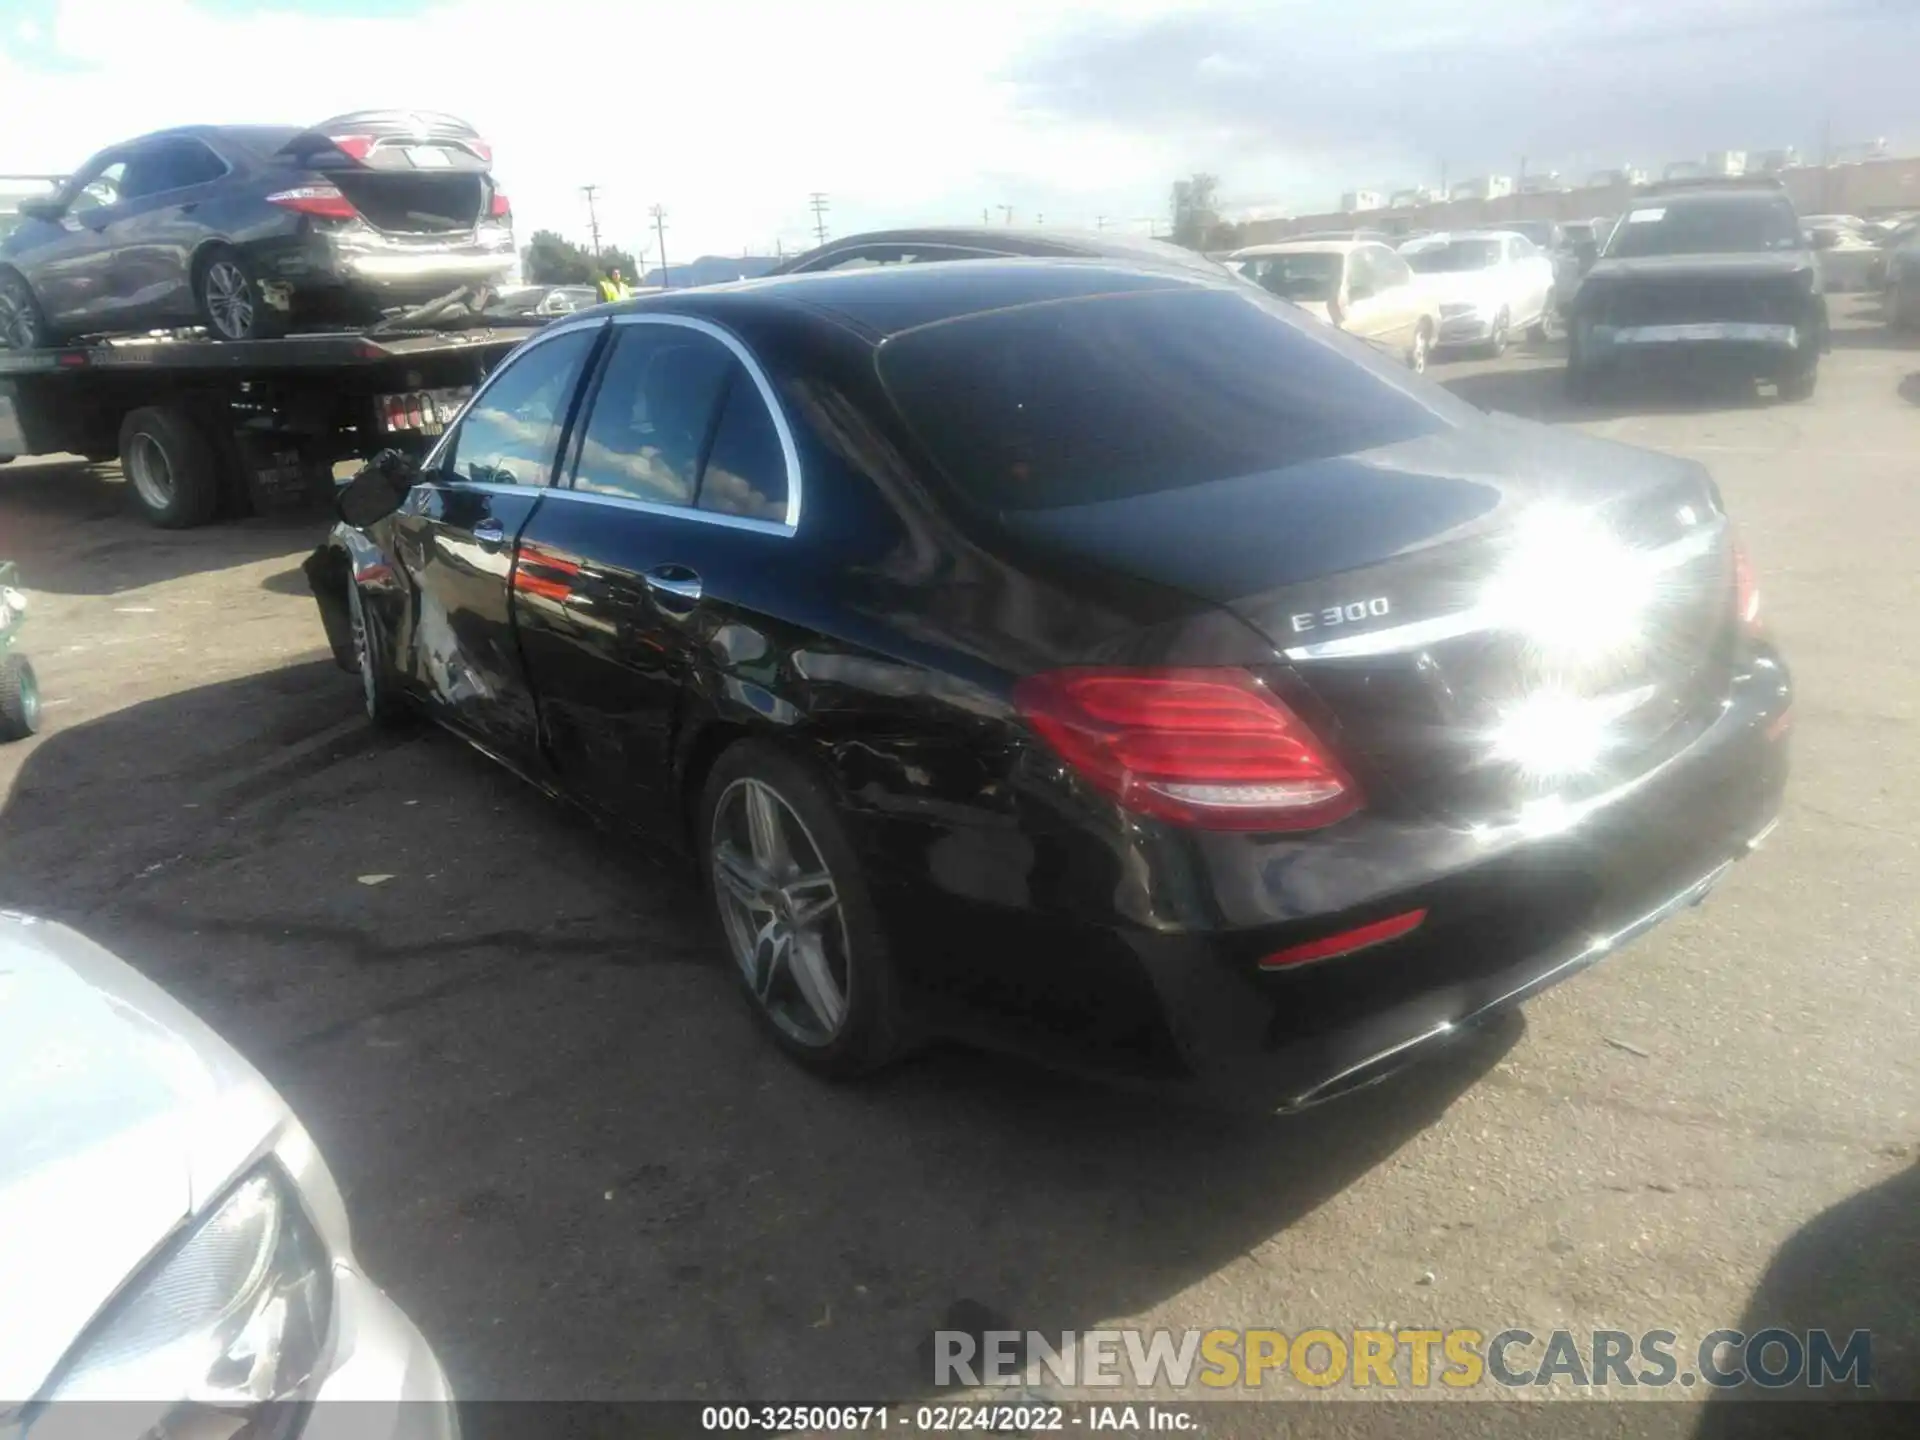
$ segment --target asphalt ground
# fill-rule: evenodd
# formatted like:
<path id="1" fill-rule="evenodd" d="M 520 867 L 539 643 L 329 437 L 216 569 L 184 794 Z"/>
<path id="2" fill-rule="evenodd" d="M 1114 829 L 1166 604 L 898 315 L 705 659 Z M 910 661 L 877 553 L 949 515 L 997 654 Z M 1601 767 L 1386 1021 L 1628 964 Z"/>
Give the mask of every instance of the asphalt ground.
<path id="1" fill-rule="evenodd" d="M 47 693 L 45 734 L 0 750 L 0 901 L 80 925 L 193 1005 L 278 1084 L 318 1139 L 346 1193 L 361 1258 L 434 1342 L 461 1394 L 476 1397 L 901 1400 L 929 1394 L 928 1334 L 947 1323 L 1055 1331 L 1099 1326 L 1555 1329 L 1871 1328 L 1878 1394 L 1920 1390 L 1919 960 L 1920 694 L 1915 543 L 1920 537 L 1920 348 L 1888 336 L 1869 301 L 1850 301 L 1811 403 L 1673 388 L 1571 407 L 1551 350 L 1435 367 L 1438 378 L 1475 402 L 1702 459 L 1713 468 L 1756 560 L 1765 609 L 1799 683 L 1794 775 L 1782 828 L 1700 908 L 1528 1006 L 1522 1019 L 1375 1089 L 1294 1118 L 1262 1122 L 1199 1114 L 966 1051 L 936 1050 L 866 1084 L 837 1088 L 805 1078 L 759 1038 L 735 994 L 687 875 L 612 840 L 440 733 L 377 737 L 358 722 L 356 683 L 330 665 L 298 565 L 325 521 L 302 516 L 163 535 L 131 516 L 114 469 L 25 460 L 0 470 L 0 555 L 18 559 L 35 605 L 23 638 Z"/>

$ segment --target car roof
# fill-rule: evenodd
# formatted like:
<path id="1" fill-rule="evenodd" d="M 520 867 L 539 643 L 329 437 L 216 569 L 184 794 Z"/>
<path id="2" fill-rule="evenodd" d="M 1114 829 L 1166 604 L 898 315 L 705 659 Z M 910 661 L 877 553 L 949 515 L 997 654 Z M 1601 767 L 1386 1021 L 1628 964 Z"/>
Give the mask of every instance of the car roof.
<path id="1" fill-rule="evenodd" d="M 867 245 L 943 245 L 1017 256 L 1075 256 L 1149 260 L 1159 263 L 1204 270 L 1219 264 L 1199 253 L 1158 239 L 1116 232 L 1075 230 L 1066 228 L 921 226 L 863 232 L 834 239 L 787 262 L 779 273 L 788 273 L 824 254 Z"/>
<path id="2" fill-rule="evenodd" d="M 1230 258 L 1236 260 L 1291 253 L 1310 253 L 1314 252 L 1346 254 L 1362 246 L 1385 244 L 1381 240 L 1363 238 L 1359 239 L 1304 239 L 1269 243 L 1246 247 L 1233 253 Z"/>
<path id="3" fill-rule="evenodd" d="M 999 310 L 1070 299 L 1184 289 L 1215 290 L 1246 296 L 1247 282 L 1221 268 L 1217 282 L 1201 271 L 1102 259 L 1023 258 L 983 259 L 952 265 L 918 264 L 776 276 L 634 297 L 587 313 L 672 313 L 707 316 L 716 320 L 758 312 L 780 311 L 832 317 L 876 342 L 921 326 Z"/>
<path id="4" fill-rule="evenodd" d="M 1490 240 L 1506 238 L 1527 238 L 1517 232 L 1501 229 L 1477 229 L 1436 232 L 1411 239 L 1407 244 L 1442 244 L 1460 240 Z"/>
<path id="5" fill-rule="evenodd" d="M 103 149 L 110 151 L 166 139 L 187 138 L 238 146 L 257 155 L 272 155 L 304 131 L 299 127 L 262 125 L 184 125 L 153 132 L 119 141 Z"/>

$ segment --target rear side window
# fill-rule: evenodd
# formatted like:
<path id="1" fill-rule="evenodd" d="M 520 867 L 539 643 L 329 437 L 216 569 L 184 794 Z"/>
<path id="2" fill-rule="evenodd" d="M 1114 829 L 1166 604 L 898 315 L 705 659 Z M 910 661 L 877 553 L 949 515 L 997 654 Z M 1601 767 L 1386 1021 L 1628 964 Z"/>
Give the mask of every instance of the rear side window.
<path id="1" fill-rule="evenodd" d="M 786 519 L 789 489 L 785 455 L 771 412 L 754 381 L 741 364 L 734 359 L 726 397 L 709 456 L 700 480 L 698 508 L 712 513 L 777 522 Z"/>
<path id="2" fill-rule="evenodd" d="M 455 479 L 474 483 L 543 486 L 549 482 L 561 433 L 581 368 L 596 336 L 590 329 L 553 337 L 510 357 L 462 418 L 459 430 L 441 468 Z"/>
<path id="3" fill-rule="evenodd" d="M 995 510 L 1040 510 L 1112 500 L 1269 472 L 1308 460 L 1372 450 L 1442 428 L 1470 411 L 1435 393 L 1410 391 L 1398 369 L 1307 317 L 1294 318 L 1250 290 L 1186 289 L 1088 297 L 976 315 L 907 332 L 881 346 L 879 371 L 898 409 L 952 483 L 973 500 Z"/>
<path id="4" fill-rule="evenodd" d="M 702 454 L 736 360 L 725 346 L 707 334 L 684 327 L 656 324 L 617 325 L 614 342 L 587 424 L 573 481 L 575 490 L 663 504 L 690 506 L 695 498 Z"/>

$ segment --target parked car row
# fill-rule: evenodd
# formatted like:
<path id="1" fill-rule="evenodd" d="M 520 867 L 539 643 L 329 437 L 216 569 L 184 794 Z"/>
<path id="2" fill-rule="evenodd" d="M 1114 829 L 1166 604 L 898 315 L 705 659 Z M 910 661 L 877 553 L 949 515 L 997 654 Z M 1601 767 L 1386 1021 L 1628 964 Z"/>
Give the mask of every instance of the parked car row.
<path id="1" fill-rule="evenodd" d="M 274 337 L 298 326 L 373 321 L 389 310 L 500 284 L 516 265 L 510 203 L 491 178 L 491 148 L 466 123 L 445 115 L 362 110 L 307 128 L 256 125 L 183 127 L 124 142 L 94 156 L 51 193 L 17 201 L 17 222 L 0 243 L 0 346 L 29 350 L 92 334 L 197 326 L 219 340 Z"/>

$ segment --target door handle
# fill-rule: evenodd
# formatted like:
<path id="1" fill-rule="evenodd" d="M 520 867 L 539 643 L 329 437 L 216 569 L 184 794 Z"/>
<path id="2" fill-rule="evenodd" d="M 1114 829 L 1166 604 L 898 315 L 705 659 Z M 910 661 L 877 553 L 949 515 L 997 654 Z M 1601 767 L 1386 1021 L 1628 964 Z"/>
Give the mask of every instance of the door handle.
<path id="1" fill-rule="evenodd" d="M 495 549 L 504 544 L 506 538 L 504 528 L 499 520 L 489 517 L 479 521 L 474 525 L 472 533 L 477 542 L 485 549 Z"/>
<path id="2" fill-rule="evenodd" d="M 702 583 L 697 573 L 684 566 L 670 564 L 657 567 L 644 573 L 642 578 L 655 599 L 663 608 L 675 610 L 689 610 L 701 600 L 703 593 Z"/>

